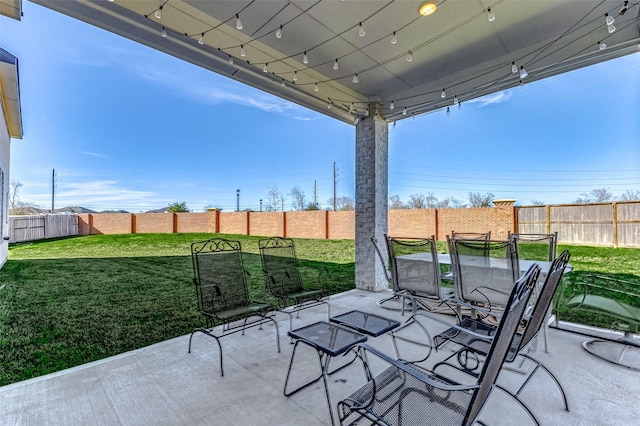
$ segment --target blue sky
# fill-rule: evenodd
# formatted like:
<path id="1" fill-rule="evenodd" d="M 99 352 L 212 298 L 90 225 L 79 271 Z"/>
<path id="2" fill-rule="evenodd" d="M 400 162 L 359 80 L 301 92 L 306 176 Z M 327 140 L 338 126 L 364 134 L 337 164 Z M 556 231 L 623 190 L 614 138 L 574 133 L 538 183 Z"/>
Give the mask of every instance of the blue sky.
<path id="1" fill-rule="evenodd" d="M 259 209 L 261 198 L 266 207 L 269 189 L 275 187 L 285 198 L 285 210 L 291 209 L 291 188 L 302 187 L 308 200 L 313 202 L 315 185 L 319 205 L 327 208 L 333 195 L 333 162 L 338 168 L 337 196 L 354 196 L 355 128 L 26 1 L 21 23 L 1 16 L 0 44 L 19 59 L 24 138 L 12 142 L 11 179 L 21 181 L 20 200 L 51 207 L 51 170 L 56 169 L 56 207 L 79 205 L 96 210 L 123 209 L 134 212 L 164 207 L 173 202 L 185 202 L 193 212 L 212 206 L 228 211 L 236 209 L 236 189 L 240 189 L 240 208 Z M 406 203 L 412 194 L 432 193 L 441 200 L 449 196 L 466 203 L 469 192 L 492 193 L 498 198 L 514 198 L 523 206 L 536 199 L 550 204 L 572 202 L 591 189 L 606 188 L 617 197 L 628 190 L 640 190 L 640 53 L 482 98 L 453 109 L 448 117 L 443 111 L 400 121 L 389 129 L 389 195 L 398 195 Z"/>

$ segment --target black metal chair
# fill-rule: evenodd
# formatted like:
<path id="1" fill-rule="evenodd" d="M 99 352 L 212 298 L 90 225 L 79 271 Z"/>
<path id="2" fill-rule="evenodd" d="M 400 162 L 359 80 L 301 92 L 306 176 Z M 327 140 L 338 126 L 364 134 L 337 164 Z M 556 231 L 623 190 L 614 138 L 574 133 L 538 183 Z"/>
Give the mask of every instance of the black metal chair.
<path id="1" fill-rule="evenodd" d="M 447 236 L 447 240 L 448 244 L 451 239 L 460 239 L 485 241 L 489 241 L 491 238 L 491 230 L 485 233 L 473 232 L 457 232 L 452 230 L 451 234 Z M 454 279 L 452 270 L 450 270 L 445 272 L 441 274 L 441 279 L 448 283 L 454 283 Z"/>
<path id="2" fill-rule="evenodd" d="M 243 266 L 240 242 L 216 238 L 191 244 L 191 250 L 194 274 L 193 282 L 196 290 L 198 309 L 206 319 L 206 328 L 195 329 L 191 334 L 189 340 L 188 352 L 191 353 L 191 345 L 193 336 L 197 331 L 214 338 L 219 348 L 220 370 L 223 377 L 223 354 L 220 338 L 237 332 L 243 332 L 248 328 L 262 325 L 267 322 L 274 323 L 278 352 L 280 352 L 280 345 L 278 327 L 273 315 L 276 308 L 271 304 L 252 301 L 249 297 L 245 273 Z"/>
<path id="3" fill-rule="evenodd" d="M 525 315 L 524 328 L 518 332 L 511 343 L 505 362 L 510 363 L 514 362 L 518 356 L 529 360 L 534 366 L 518 390 L 512 394 L 517 399 L 536 372 L 540 369 L 545 370 L 555 383 L 561 394 L 565 410 L 569 411 L 566 394 L 559 381 L 546 366 L 527 352 L 532 340 L 538 335 L 546 320 L 552 302 L 570 257 L 569 251 L 565 250 L 554 260 L 531 312 Z M 455 343 L 460 348 L 448 357 L 433 366 L 433 371 L 443 366 L 448 366 L 472 375 L 477 376 L 481 362 L 480 357 L 486 356 L 497 332 L 497 327 L 479 320 L 464 316 L 458 324 L 451 324 L 445 320 L 425 313 L 419 313 L 416 315 L 450 326 L 446 330 L 433 337 L 433 343 L 436 349 L 448 342 Z M 456 364 L 451 363 L 451 359 L 456 359 Z"/>
<path id="4" fill-rule="evenodd" d="M 547 234 L 523 233 L 509 233 L 507 237 L 515 239 L 519 257 L 534 260 L 542 260 L 553 261 L 557 256 L 558 232 Z"/>
<path id="5" fill-rule="evenodd" d="M 508 354 L 511 343 L 518 329 L 540 270 L 537 264 L 533 266 L 516 282 L 508 299 L 504 315 L 496 331 L 495 337 L 488 352 L 487 358 L 476 382 L 472 384 L 459 384 L 451 379 L 436 373 L 388 356 L 366 345 L 362 345 L 357 348 L 358 355 L 362 360 L 366 373 L 367 383 L 348 397 L 338 403 L 338 412 L 341 424 L 355 424 L 363 417 L 377 424 L 393 425 L 437 424 L 459 425 L 470 425 L 477 421 L 488 398 L 495 388 L 500 388 L 496 383 L 497 377 Z M 389 366 L 378 374 L 372 373 L 368 355 L 374 355 Z M 537 421 L 529 409 L 516 398 L 517 402 L 537 425 Z"/>
<path id="6" fill-rule="evenodd" d="M 306 288 L 303 284 L 296 255 L 294 241 L 288 238 L 273 237 L 266 239 L 260 239 L 258 243 L 266 285 L 268 292 L 277 299 L 278 309 L 289 316 L 291 330 L 293 325 L 293 314 L 299 315 L 299 311 L 323 304 L 327 306 L 329 319 L 330 315 L 330 306 L 327 298 L 330 292 L 325 288 L 321 288 L 324 284 L 322 280 L 326 271 L 322 271 L 318 276 L 317 288 Z"/>
<path id="7" fill-rule="evenodd" d="M 393 238 L 385 235 L 386 245 L 391 265 L 391 279 L 393 284 L 394 292 L 402 298 L 411 299 L 412 313 L 416 312 L 420 301 L 441 302 L 449 297 L 449 293 L 443 294 L 440 284 L 440 268 L 437 255 L 435 238 L 432 234 L 431 238 Z M 428 304 L 422 304 L 422 308 L 429 309 Z M 406 304 L 402 303 L 402 316 Z"/>

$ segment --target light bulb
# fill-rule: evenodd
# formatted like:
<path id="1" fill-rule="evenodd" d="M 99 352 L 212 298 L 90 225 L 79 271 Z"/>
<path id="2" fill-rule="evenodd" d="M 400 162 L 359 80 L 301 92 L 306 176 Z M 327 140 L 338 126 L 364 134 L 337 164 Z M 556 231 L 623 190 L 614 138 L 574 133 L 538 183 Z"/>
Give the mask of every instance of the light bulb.
<path id="1" fill-rule="evenodd" d="M 354 119 L 354 124 L 358 125 L 356 124 L 358 124 L 360 120 L 360 116 L 358 115 L 356 115 Z"/>
<path id="2" fill-rule="evenodd" d="M 365 30 L 361 22 L 359 24 L 359 28 L 358 33 L 360 37 L 364 37 L 366 34 Z"/>
<path id="3" fill-rule="evenodd" d="M 610 34 L 616 31 L 616 27 L 615 26 L 610 24 L 611 25 L 607 25 L 607 29 Z"/>
<path id="4" fill-rule="evenodd" d="M 521 66 L 520 68 L 520 72 L 519 74 L 521 79 L 523 79 L 527 77 L 528 75 L 527 71 L 525 70 L 524 66 Z"/>
<path id="5" fill-rule="evenodd" d="M 309 60 L 307 54 L 307 53 L 305 50 L 303 57 L 303 62 L 304 64 L 308 64 Z"/>
<path id="6" fill-rule="evenodd" d="M 516 62 L 512 62 L 511 72 L 513 73 L 517 73 L 518 72 L 518 68 L 516 64 L 514 63 Z"/>
<path id="7" fill-rule="evenodd" d="M 293 79 L 292 77 L 293 82 L 297 82 L 298 78 L 297 73 L 297 71 L 294 71 Z"/>
<path id="8" fill-rule="evenodd" d="M 401 114 L 406 116 L 407 114 L 407 109 L 408 108 L 404 107 L 402 112 L 403 113 Z"/>
<path id="9" fill-rule="evenodd" d="M 397 39 L 396 32 L 394 31 L 391 37 L 391 41 L 390 39 L 391 44 L 396 44 L 398 40 Z"/>
<path id="10" fill-rule="evenodd" d="M 450 108 L 448 107 L 447 106 L 446 115 L 449 116 L 451 115 Z"/>
<path id="11" fill-rule="evenodd" d="M 368 107 L 365 111 L 365 114 L 364 115 L 368 117 L 370 113 Z"/>
<path id="12" fill-rule="evenodd" d="M 338 60 L 337 58 L 334 63 L 333 68 L 334 70 L 338 70 L 339 69 L 339 65 Z"/>
<path id="13" fill-rule="evenodd" d="M 243 25 L 239 17 L 239 14 L 236 14 L 235 17 L 236 25 L 236 29 L 240 30 L 243 29 Z"/>
<path id="14" fill-rule="evenodd" d="M 395 105 L 393 100 L 392 100 L 389 107 L 391 109 L 389 110 L 393 110 L 395 109 Z"/>
<path id="15" fill-rule="evenodd" d="M 164 38 L 166 38 L 168 35 L 166 30 L 163 26 L 162 28 L 161 35 Z"/>
<path id="16" fill-rule="evenodd" d="M 204 44 L 204 33 L 202 33 L 199 38 L 198 41 L 199 44 L 202 45 Z"/>
<path id="17" fill-rule="evenodd" d="M 612 25 L 615 21 L 615 19 L 607 13 L 605 13 L 605 21 L 607 25 Z"/>
<path id="18" fill-rule="evenodd" d="M 317 92 L 319 91 L 319 88 L 318 83 L 314 83 L 314 91 Z"/>
<path id="19" fill-rule="evenodd" d="M 282 87 L 285 87 L 286 83 L 284 79 L 282 79 L 281 84 Z"/>
<path id="20" fill-rule="evenodd" d="M 456 105 L 459 103 L 457 96 L 458 95 L 454 95 L 453 104 Z"/>
<path id="21" fill-rule="evenodd" d="M 442 99 L 446 98 L 446 93 L 445 89 L 443 89 L 440 96 Z"/>
<path id="22" fill-rule="evenodd" d="M 607 47 L 605 43 L 599 41 L 598 43 L 598 47 L 601 51 L 605 49 Z"/>
<path id="23" fill-rule="evenodd" d="M 493 22 L 495 19 L 496 18 L 494 13 L 489 7 L 487 10 L 487 18 L 489 22 Z"/>
<path id="24" fill-rule="evenodd" d="M 241 57 L 245 57 L 246 55 L 246 53 L 243 45 L 241 45 L 240 51 L 240 55 Z"/>
<path id="25" fill-rule="evenodd" d="M 333 104 L 332 100 L 327 106 L 328 109 L 331 109 L 333 105 Z"/>
<path id="26" fill-rule="evenodd" d="M 413 58 L 412 52 L 410 51 L 409 51 L 406 57 L 406 59 L 408 62 L 412 62 Z"/>
<path id="27" fill-rule="evenodd" d="M 160 6 L 155 12 L 154 15 L 157 19 L 161 19 L 162 17 L 162 7 L 164 6 Z"/>
<path id="28" fill-rule="evenodd" d="M 359 82 L 359 78 L 357 73 L 355 74 L 354 75 L 352 81 L 354 84 L 358 84 Z"/>
<path id="29" fill-rule="evenodd" d="M 263 68 L 263 72 L 266 73 L 268 72 L 268 63 L 265 63 L 264 67 Z"/>
<path id="30" fill-rule="evenodd" d="M 462 104 L 460 101 L 458 104 L 458 109 L 460 110 L 462 108 Z"/>
<path id="31" fill-rule="evenodd" d="M 626 12 L 628 9 L 628 1 L 624 1 L 623 5 L 620 10 L 619 13 L 620 16 L 623 16 Z"/>
<path id="32" fill-rule="evenodd" d="M 283 34 L 283 29 L 282 25 L 276 30 L 275 34 L 276 38 L 281 39 Z"/>
<path id="33" fill-rule="evenodd" d="M 229 55 L 228 58 L 228 62 L 231 66 L 234 62 L 233 57 Z"/>

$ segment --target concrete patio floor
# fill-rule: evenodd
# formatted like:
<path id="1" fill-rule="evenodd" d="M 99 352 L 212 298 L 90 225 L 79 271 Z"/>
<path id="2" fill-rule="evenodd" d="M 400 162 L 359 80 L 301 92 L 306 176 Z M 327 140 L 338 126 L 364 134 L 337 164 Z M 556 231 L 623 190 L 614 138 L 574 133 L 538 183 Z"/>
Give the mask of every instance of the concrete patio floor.
<path id="1" fill-rule="evenodd" d="M 38 378 L 0 387 L 0 423 L 4 425 L 150 425 L 208 424 L 214 425 L 330 425 L 327 403 L 321 381 L 288 398 L 283 396 L 283 386 L 293 346 L 287 337 L 288 317 L 278 313 L 282 352 L 277 354 L 273 325 L 248 330 L 245 337 L 238 333 L 222 340 L 226 376 L 220 377 L 217 346 L 214 340 L 202 334 L 194 335 L 192 354 L 187 353 L 188 335 L 159 343 L 148 347 Z M 543 425 L 633 425 L 640 419 L 640 372 L 613 365 L 588 354 L 582 347 L 584 336 L 551 328 L 549 332 L 549 353 L 538 349 L 534 355 L 556 374 L 567 392 L 571 411 L 563 411 L 559 392 L 552 381 L 540 370 L 521 395 Z M 357 309 L 401 320 L 400 312 L 380 309 L 375 302 L 390 294 L 354 290 L 331 297 L 331 315 Z M 530 420 L 518 406 L 499 392 L 493 392 L 480 418 L 492 425 L 531 424 Z M 362 368 L 356 363 L 331 376 L 329 384 L 334 412 L 336 403 L 364 383 Z M 317 357 L 312 349 L 300 346 L 291 380 L 303 379 L 319 372 Z M 294 328 L 326 319 L 326 308 L 319 307 L 304 311 L 294 322 Z M 504 370 L 498 381 L 513 390 L 524 377 L 520 373 Z M 389 354 L 394 354 L 390 336 L 385 335 L 369 339 L 369 344 Z M 442 356 L 446 349 L 431 357 Z M 344 360 L 335 358 L 335 365 Z"/>

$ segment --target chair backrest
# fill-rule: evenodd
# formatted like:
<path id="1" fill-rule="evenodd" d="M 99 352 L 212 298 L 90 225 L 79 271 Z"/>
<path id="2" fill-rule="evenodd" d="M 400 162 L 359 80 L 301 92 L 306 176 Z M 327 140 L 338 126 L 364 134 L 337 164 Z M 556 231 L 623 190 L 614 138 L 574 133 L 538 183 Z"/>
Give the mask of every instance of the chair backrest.
<path id="1" fill-rule="evenodd" d="M 509 238 L 515 238 L 517 245 L 518 252 L 520 257 L 533 260 L 542 260 L 553 261 L 557 255 L 558 231 L 550 234 L 520 233 L 509 233 Z"/>
<path id="2" fill-rule="evenodd" d="M 479 386 L 475 391 L 465 417 L 464 425 L 470 425 L 474 423 L 492 390 L 507 356 L 513 339 L 517 331 L 524 314 L 534 287 L 538 279 L 540 271 L 540 266 L 534 263 L 514 285 L 507 302 L 505 310 L 488 353 L 483 367 L 478 379 Z"/>
<path id="3" fill-rule="evenodd" d="M 388 281 L 393 284 L 392 278 L 390 274 L 390 265 L 388 260 L 386 260 L 375 236 L 371 236 L 370 239 L 373 245 L 376 252 L 378 258 L 383 268 L 384 273 L 387 280 Z M 397 291 L 394 285 L 393 290 Z M 386 243 L 386 234 L 385 236 L 385 245 Z"/>
<path id="4" fill-rule="evenodd" d="M 568 250 L 564 250 L 553 262 L 535 302 L 534 307 L 516 351 L 510 353 L 510 357 L 515 357 L 538 333 L 547 317 L 548 312 L 560 282 L 570 258 L 570 254 Z"/>
<path id="5" fill-rule="evenodd" d="M 486 241 L 491 239 L 491 230 L 485 233 L 471 232 L 460 232 L 452 231 L 449 237 L 452 239 L 457 239 L 480 240 L 484 240 Z"/>
<path id="6" fill-rule="evenodd" d="M 198 299 L 198 307 L 203 314 L 215 316 L 219 312 L 246 305 L 249 301 L 246 278 L 242 260 L 240 241 L 235 241 L 216 238 L 191 244 L 192 259 L 194 274 L 194 282 Z"/>
<path id="7" fill-rule="evenodd" d="M 304 290 L 302 279 L 298 267 L 295 249 L 294 241 L 288 238 L 274 237 L 266 239 L 262 239 L 258 241 L 259 250 L 268 290 L 276 297 L 283 297 L 289 294 Z"/>
<path id="8" fill-rule="evenodd" d="M 514 240 L 510 239 L 506 241 L 482 240 L 450 239 L 448 243 L 451 257 L 451 267 L 454 277 L 456 295 L 461 301 L 470 302 L 486 303 L 492 306 L 505 306 L 513 285 L 520 275 L 518 257 Z"/>
<path id="9" fill-rule="evenodd" d="M 385 235 L 391 266 L 391 274 L 394 290 L 407 291 L 418 296 L 434 298 L 440 298 L 440 269 L 437 255 L 435 237 L 421 239 L 417 238 L 392 238 Z"/>

